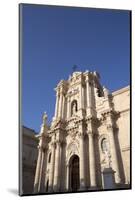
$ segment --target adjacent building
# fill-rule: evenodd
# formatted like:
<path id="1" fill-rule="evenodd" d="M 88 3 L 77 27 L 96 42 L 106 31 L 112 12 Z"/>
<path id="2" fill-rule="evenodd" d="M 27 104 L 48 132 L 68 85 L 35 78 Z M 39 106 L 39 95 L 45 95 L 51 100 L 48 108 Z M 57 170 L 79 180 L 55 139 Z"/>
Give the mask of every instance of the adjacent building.
<path id="1" fill-rule="evenodd" d="M 36 168 L 38 152 L 37 146 L 38 148 L 38 138 L 37 140 L 36 135 L 37 133 L 33 130 L 29 128 L 23 126 L 22 129 L 22 136 L 21 143 L 22 141 L 21 158 L 21 164 L 23 165 L 19 167 L 22 167 L 20 173 L 21 171 L 22 176 L 21 185 L 21 193 L 24 194 L 31 194 L 33 193 L 34 185 L 34 181 Z"/>

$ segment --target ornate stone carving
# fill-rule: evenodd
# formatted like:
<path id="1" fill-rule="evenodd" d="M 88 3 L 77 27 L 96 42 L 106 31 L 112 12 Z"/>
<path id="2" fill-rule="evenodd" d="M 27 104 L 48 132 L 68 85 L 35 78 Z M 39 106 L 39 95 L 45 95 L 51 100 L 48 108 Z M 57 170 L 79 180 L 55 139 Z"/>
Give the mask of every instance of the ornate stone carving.
<path id="1" fill-rule="evenodd" d="M 83 139 L 84 137 L 84 133 L 82 132 L 78 132 L 78 134 L 79 138 Z"/>
<path id="2" fill-rule="evenodd" d="M 74 129 L 73 129 L 69 131 L 69 134 L 73 140 L 75 140 L 77 133 L 78 132 Z"/>
<path id="3" fill-rule="evenodd" d="M 46 125 L 47 119 L 47 115 L 45 111 L 43 114 L 43 124 Z"/>
<path id="4" fill-rule="evenodd" d="M 56 142 L 54 140 L 52 143 L 51 141 L 51 146 L 55 148 L 56 148 Z"/>
<path id="5" fill-rule="evenodd" d="M 106 97 L 107 98 L 109 94 L 109 90 L 104 86 L 103 85 L 103 89 L 104 97 Z"/>
<path id="6" fill-rule="evenodd" d="M 113 130 L 113 125 L 111 124 L 107 124 L 107 129 L 109 130 Z"/>
<path id="7" fill-rule="evenodd" d="M 78 146 L 76 142 L 73 142 L 69 144 L 67 148 L 67 164 L 69 160 L 72 155 L 74 154 L 78 155 L 79 151 L 78 153 Z"/>
<path id="8" fill-rule="evenodd" d="M 75 95 L 79 93 L 79 89 L 77 88 L 72 88 L 72 90 L 69 90 L 67 94 L 69 96 Z"/>
<path id="9" fill-rule="evenodd" d="M 111 156 L 110 152 L 105 151 L 103 154 L 103 157 L 101 163 L 103 168 L 108 168 L 113 167 L 111 165 L 112 161 L 111 160 Z"/>

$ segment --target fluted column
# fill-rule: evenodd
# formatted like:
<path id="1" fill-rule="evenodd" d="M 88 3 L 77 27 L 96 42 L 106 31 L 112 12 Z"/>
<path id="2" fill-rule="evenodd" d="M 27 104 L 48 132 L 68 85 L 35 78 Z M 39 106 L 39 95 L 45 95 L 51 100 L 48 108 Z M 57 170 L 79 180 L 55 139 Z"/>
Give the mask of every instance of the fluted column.
<path id="1" fill-rule="evenodd" d="M 58 116 L 59 104 L 59 93 L 57 90 L 56 97 L 55 112 L 55 118 L 59 117 Z"/>
<path id="2" fill-rule="evenodd" d="M 41 171 L 42 156 L 42 147 L 39 146 L 38 149 L 39 147 L 38 156 L 37 164 L 35 177 L 34 186 L 34 193 L 35 193 L 39 192 L 40 188 L 40 171 L 41 173 L 40 169 Z"/>
<path id="3" fill-rule="evenodd" d="M 55 142 L 51 142 L 53 143 L 50 145 L 52 145 L 51 150 L 51 154 L 52 152 L 51 157 L 51 163 L 49 177 L 49 191 L 53 191 L 53 186 L 54 172 L 55 156 Z"/>
<path id="4" fill-rule="evenodd" d="M 96 171 L 95 158 L 94 143 L 94 134 L 91 132 L 88 133 L 89 141 L 89 167 L 90 181 L 90 186 L 93 188 L 97 187 L 96 186 Z"/>
<path id="5" fill-rule="evenodd" d="M 80 133 L 79 138 L 80 136 L 79 142 L 80 140 L 80 189 L 85 189 L 85 166 L 84 151 L 84 138 L 83 133 Z"/>
<path id="6" fill-rule="evenodd" d="M 61 146 L 60 141 L 58 141 L 56 142 L 56 146 L 55 161 L 55 165 L 54 176 L 54 180 L 53 187 L 55 192 L 58 191 L 59 191 L 60 183 L 60 176 L 59 178 L 60 172 L 60 146 L 61 148 L 60 144 Z"/>
<path id="7" fill-rule="evenodd" d="M 107 125 L 107 129 L 109 132 L 110 143 L 111 157 L 112 163 L 112 167 L 115 172 L 115 179 L 116 183 L 120 183 L 121 182 L 120 173 L 118 161 L 118 157 L 117 155 L 115 141 L 113 128 L 114 127 L 110 124 Z"/>

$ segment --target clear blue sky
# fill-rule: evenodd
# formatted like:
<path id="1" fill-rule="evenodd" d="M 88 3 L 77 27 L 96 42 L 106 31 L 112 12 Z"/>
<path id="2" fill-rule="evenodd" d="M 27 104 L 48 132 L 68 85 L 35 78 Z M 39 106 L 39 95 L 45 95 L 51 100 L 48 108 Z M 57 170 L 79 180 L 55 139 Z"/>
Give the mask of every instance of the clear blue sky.
<path id="1" fill-rule="evenodd" d="M 83 71 L 87 70 L 99 72 L 101 77 L 101 83 L 107 87 L 110 91 L 114 91 L 130 84 L 130 20 L 129 11 L 110 10 L 98 9 L 60 7 L 28 5 L 27 4 L 22 6 L 22 82 L 22 124 L 37 131 L 39 131 L 42 120 L 42 114 L 45 110 L 48 115 L 48 121 L 50 122 L 54 114 L 55 104 L 55 93 L 54 89 L 59 81 L 62 79 L 67 79 L 72 72 L 72 67 L 75 63 L 78 67 L 78 71 Z"/>

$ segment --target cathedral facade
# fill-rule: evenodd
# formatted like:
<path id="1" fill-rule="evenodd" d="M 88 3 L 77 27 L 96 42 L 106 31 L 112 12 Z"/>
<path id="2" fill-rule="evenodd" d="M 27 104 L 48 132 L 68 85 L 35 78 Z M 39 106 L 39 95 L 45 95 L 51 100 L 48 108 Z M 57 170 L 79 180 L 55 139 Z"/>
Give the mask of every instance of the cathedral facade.
<path id="1" fill-rule="evenodd" d="M 130 188 L 130 90 L 129 86 L 126 87 L 112 93 L 111 93 L 104 87 L 100 83 L 100 75 L 96 72 L 92 72 L 87 71 L 83 72 L 75 72 L 70 76 L 68 80 L 61 80 L 55 89 L 56 93 L 56 98 L 55 113 L 50 126 L 47 125 L 47 116 L 44 112 L 43 118 L 43 122 L 41 126 L 41 130 L 38 136 L 39 141 L 38 150 L 38 156 L 34 186 L 34 193 L 43 193 L 83 191 L 106 189 L 126 188 Z"/>

